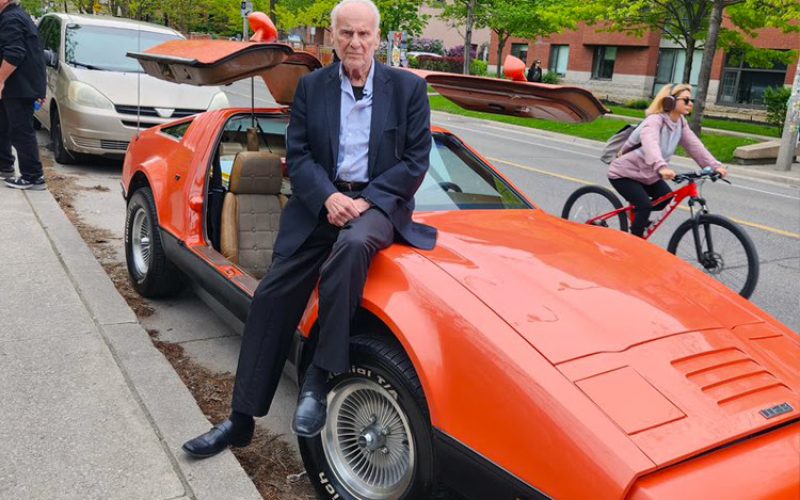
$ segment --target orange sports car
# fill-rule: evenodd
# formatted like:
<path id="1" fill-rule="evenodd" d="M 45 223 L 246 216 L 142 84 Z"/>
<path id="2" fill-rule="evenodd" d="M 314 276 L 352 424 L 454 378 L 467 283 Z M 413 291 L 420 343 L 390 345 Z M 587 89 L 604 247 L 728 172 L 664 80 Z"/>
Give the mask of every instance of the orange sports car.
<path id="1" fill-rule="evenodd" d="M 308 475 L 321 497 L 348 499 L 424 498 L 443 489 L 468 498 L 507 499 L 539 498 L 582 499 L 800 498 L 800 341 L 795 333 L 721 284 L 658 247 L 617 231 L 572 223 L 544 212 L 458 137 L 434 127 L 429 173 L 416 196 L 416 219 L 439 228 L 436 249 L 424 251 L 397 244 L 376 255 L 352 332 L 352 369 L 330 381 L 327 424 L 320 436 L 299 441 Z M 206 112 L 149 129 L 131 143 L 125 159 L 122 183 L 127 206 L 125 245 L 130 279 L 143 296 L 172 294 L 187 276 L 243 321 L 253 292 L 268 265 L 282 207 L 292 191 L 283 164 L 288 110 L 298 78 L 320 66 L 314 57 L 271 42 L 179 41 L 133 55 L 152 76 L 192 84 L 223 84 L 254 75 L 262 75 L 280 107 L 273 109 L 227 109 Z M 425 76 L 439 92 L 472 109 L 577 122 L 592 120 L 605 110 L 591 94 L 580 89 L 433 73 Z M 289 359 L 300 374 L 308 362 L 308 340 L 314 338 L 318 303 L 311 297 Z"/>

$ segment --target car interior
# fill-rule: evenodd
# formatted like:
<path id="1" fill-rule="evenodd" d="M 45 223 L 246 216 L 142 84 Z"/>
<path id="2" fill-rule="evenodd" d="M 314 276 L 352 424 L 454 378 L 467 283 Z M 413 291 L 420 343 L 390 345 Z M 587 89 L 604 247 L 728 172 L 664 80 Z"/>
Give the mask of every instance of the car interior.
<path id="1" fill-rule="evenodd" d="M 281 211 L 291 193 L 290 183 L 285 168 L 285 131 L 288 118 L 284 115 L 247 115 L 234 115 L 224 126 L 209 170 L 206 227 L 208 240 L 213 248 L 254 278 L 259 279 L 263 276 L 272 259 L 272 250 L 278 227 Z"/>

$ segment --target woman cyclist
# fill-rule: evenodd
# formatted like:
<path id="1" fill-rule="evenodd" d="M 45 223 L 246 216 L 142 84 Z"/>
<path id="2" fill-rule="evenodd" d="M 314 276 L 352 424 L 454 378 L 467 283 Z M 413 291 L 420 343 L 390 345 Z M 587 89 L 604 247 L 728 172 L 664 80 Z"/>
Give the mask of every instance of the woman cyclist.
<path id="1" fill-rule="evenodd" d="M 724 177 L 728 171 L 709 152 L 689 127 L 685 116 L 692 112 L 693 106 L 692 90 L 689 84 L 681 84 L 674 86 L 670 84 L 660 90 L 646 111 L 646 118 L 632 133 L 620 151 L 620 155 L 610 164 L 608 175 L 610 183 L 624 198 L 634 206 L 634 221 L 631 227 L 631 234 L 642 237 L 649 221 L 651 211 L 664 209 L 666 202 L 653 206 L 652 201 L 672 191 L 665 181 L 674 179 L 677 173 L 669 167 L 669 162 L 678 145 L 682 146 L 700 167 L 712 167 Z"/>

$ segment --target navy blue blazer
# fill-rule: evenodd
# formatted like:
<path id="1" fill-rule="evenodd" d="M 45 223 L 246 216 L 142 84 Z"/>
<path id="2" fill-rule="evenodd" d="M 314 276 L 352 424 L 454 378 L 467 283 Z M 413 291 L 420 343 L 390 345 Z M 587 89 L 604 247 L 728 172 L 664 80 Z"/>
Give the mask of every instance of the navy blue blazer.
<path id="1" fill-rule="evenodd" d="M 398 240 L 421 249 L 432 249 L 436 241 L 436 228 L 412 222 L 411 217 L 414 207 L 413 197 L 428 170 L 431 144 L 429 103 L 425 81 L 412 73 L 389 67 L 376 61 L 373 82 L 373 96 L 368 159 L 369 182 L 361 195 L 391 219 Z M 274 251 L 284 257 L 291 256 L 309 236 L 325 213 L 324 202 L 336 189 L 333 184 L 338 157 L 341 96 L 338 62 L 301 78 L 296 90 L 287 132 L 287 164 L 292 184 L 292 195 L 283 212 Z"/>

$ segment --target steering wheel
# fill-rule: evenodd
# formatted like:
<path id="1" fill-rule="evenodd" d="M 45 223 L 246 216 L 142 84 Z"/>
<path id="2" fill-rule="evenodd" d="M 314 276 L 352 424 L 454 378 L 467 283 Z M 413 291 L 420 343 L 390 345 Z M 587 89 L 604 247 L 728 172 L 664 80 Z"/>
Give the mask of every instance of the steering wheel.
<path id="1" fill-rule="evenodd" d="M 444 182 L 439 182 L 438 184 L 445 192 L 450 191 L 459 192 L 457 193 L 462 193 L 463 191 L 461 187 L 453 182 L 443 181 Z"/>

